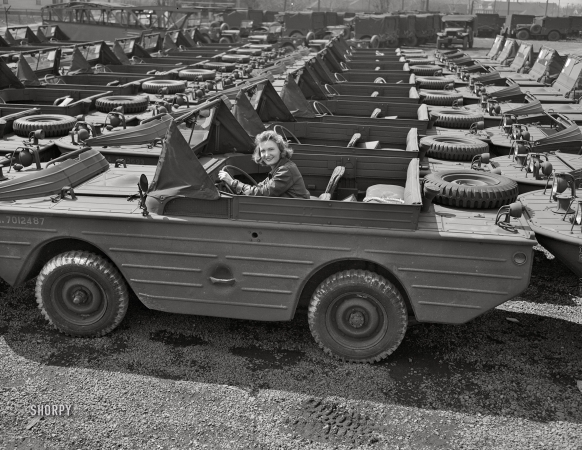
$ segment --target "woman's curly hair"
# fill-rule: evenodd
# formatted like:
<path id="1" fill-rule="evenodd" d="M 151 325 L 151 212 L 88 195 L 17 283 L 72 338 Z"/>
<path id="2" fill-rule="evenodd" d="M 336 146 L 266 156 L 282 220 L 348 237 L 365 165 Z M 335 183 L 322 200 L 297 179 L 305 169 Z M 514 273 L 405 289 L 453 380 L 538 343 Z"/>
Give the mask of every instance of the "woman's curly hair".
<path id="1" fill-rule="evenodd" d="M 255 139 L 255 147 L 254 152 L 252 158 L 256 163 L 263 165 L 268 165 L 263 162 L 260 153 L 260 144 L 264 142 L 271 141 L 275 142 L 279 149 L 281 153 L 281 158 L 291 158 L 293 151 L 289 146 L 286 140 L 279 134 L 271 130 L 267 130 L 257 135 Z"/>

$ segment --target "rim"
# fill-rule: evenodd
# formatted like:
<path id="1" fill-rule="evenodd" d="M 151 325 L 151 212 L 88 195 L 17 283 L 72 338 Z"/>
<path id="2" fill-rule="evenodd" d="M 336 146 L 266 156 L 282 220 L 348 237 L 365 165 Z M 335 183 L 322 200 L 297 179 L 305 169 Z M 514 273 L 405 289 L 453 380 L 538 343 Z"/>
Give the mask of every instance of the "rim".
<path id="1" fill-rule="evenodd" d="M 99 321 L 104 315 L 107 308 L 107 295 L 96 280 L 87 274 L 73 271 L 59 277 L 52 286 L 50 294 L 55 308 L 59 315 L 64 318 L 67 322 L 82 326 L 92 325 Z"/>
<path id="2" fill-rule="evenodd" d="M 500 184 L 501 181 L 489 176 L 477 173 L 450 173 L 442 176 L 442 180 L 453 184 L 468 186 L 494 186 Z"/>
<path id="3" fill-rule="evenodd" d="M 388 317 L 379 300 L 372 296 L 360 291 L 354 291 L 343 294 L 335 299 L 327 310 L 325 319 L 328 332 L 333 340 L 344 347 L 353 350 L 366 350 L 374 347 L 384 338 L 388 330 Z"/>

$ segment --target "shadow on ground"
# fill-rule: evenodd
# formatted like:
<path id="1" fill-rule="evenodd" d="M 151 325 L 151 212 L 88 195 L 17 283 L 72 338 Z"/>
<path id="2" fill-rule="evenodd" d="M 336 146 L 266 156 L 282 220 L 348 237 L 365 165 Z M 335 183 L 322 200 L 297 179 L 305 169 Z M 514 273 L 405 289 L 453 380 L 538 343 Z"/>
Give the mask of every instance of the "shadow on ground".
<path id="1" fill-rule="evenodd" d="M 582 354 L 582 324 L 567 319 L 577 308 L 580 321 L 577 279 L 561 264 L 537 251 L 532 283 L 522 296 L 505 305 L 513 310 L 496 309 L 469 323 L 459 326 L 421 324 L 410 328 L 401 347 L 384 362 L 374 365 L 345 364 L 326 356 L 312 340 L 304 314 L 287 323 L 270 323 L 167 314 L 148 310 L 135 300 L 121 326 L 108 336 L 97 339 L 78 339 L 67 337 L 50 328 L 36 308 L 32 283 L 16 290 L 0 285 L 0 333 L 13 351 L 25 358 L 56 367 L 80 367 L 181 380 L 237 386 L 254 393 L 261 389 L 273 389 L 298 392 L 320 398 L 335 396 L 422 408 L 525 418 L 542 422 L 558 420 L 581 423 L 582 396 L 576 387 L 576 378 L 582 378 L 582 360 L 575 356 Z"/>

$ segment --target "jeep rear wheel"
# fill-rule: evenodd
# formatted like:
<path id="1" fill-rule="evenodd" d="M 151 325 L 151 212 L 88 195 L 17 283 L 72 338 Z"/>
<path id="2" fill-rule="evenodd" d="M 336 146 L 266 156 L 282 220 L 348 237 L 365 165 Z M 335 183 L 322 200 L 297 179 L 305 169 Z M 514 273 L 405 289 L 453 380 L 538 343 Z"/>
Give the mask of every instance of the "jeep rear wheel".
<path id="1" fill-rule="evenodd" d="M 376 362 L 382 360 L 395 351 L 402 341 L 407 328 L 408 318 L 406 305 L 398 289 L 385 278 L 373 272 L 361 270 L 348 270 L 334 274 L 320 284 L 313 295 L 309 306 L 308 319 L 311 332 L 315 340 L 327 354 L 343 360 L 353 362 Z"/>
<path id="2" fill-rule="evenodd" d="M 68 335 L 82 337 L 96 337 L 105 335 L 118 326 L 125 316 L 128 306 L 128 290 L 124 279 L 111 262 L 95 254 L 83 251 L 70 251 L 54 257 L 44 266 L 37 278 L 35 291 L 38 306 L 45 318 L 58 330 Z"/>

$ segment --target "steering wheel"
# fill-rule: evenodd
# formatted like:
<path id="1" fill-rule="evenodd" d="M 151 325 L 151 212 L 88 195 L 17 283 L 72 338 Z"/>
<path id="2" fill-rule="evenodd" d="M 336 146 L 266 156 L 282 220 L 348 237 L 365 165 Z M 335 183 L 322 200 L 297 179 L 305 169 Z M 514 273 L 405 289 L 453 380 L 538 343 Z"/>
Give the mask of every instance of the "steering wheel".
<path id="1" fill-rule="evenodd" d="M 289 140 L 287 136 L 287 133 L 294 139 L 296 143 L 301 145 L 301 143 L 297 137 L 288 129 L 280 125 L 276 125 L 273 127 L 273 131 L 285 137 L 285 138 L 288 142 Z"/>
<path id="2" fill-rule="evenodd" d="M 228 169 L 232 169 L 238 172 L 242 175 L 254 186 L 258 184 L 250 175 L 241 169 L 235 166 L 230 165 L 226 165 L 221 169 L 228 173 Z M 223 183 L 226 188 L 231 194 L 236 195 L 237 195 L 227 183 Z"/>
<path id="3" fill-rule="evenodd" d="M 328 114 L 332 117 L 334 115 L 326 105 L 318 101 L 314 101 L 312 104 L 313 108 L 317 114 L 324 115 Z"/>

